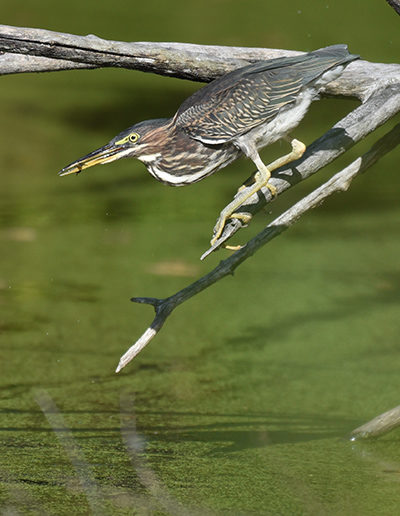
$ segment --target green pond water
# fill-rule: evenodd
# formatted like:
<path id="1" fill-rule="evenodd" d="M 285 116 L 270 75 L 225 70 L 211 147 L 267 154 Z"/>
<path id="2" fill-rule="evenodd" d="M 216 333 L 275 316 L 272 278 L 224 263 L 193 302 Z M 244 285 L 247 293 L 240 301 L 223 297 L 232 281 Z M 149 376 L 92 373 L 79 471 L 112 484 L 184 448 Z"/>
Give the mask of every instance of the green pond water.
<path id="1" fill-rule="evenodd" d="M 331 198 L 241 266 L 235 273 L 178 308 L 152 343 L 117 376 L 114 371 L 120 357 L 153 320 L 152 307 L 130 303 L 131 296 L 166 297 L 211 270 L 228 253 L 223 250 L 200 263 L 218 213 L 253 169 L 250 162 L 239 161 L 203 182 L 187 188 L 168 188 L 154 181 L 139 162 L 126 160 L 61 179 L 56 172 L 69 162 L 103 144 L 137 120 L 171 115 L 180 102 L 199 85 L 119 69 L 2 77 L 0 81 L 1 134 L 0 159 L 0 514 L 174 514 L 336 514 L 355 515 L 397 514 L 400 501 L 400 434 L 398 430 L 376 441 L 350 442 L 350 430 L 400 403 L 400 331 L 399 150 L 393 152 L 354 183 L 348 192 Z M 353 31 L 359 3 L 349 12 L 349 2 L 299 2 L 283 16 L 279 3 L 203 2 L 201 6 L 182 2 L 124 6 L 73 2 L 56 6 L 47 2 L 24 2 L 16 12 L 15 2 L 5 1 L 3 22 L 123 40 L 166 40 L 311 49 L 338 42 L 348 42 L 351 50 L 371 60 L 394 62 L 399 53 L 398 18 L 385 2 L 364 2 L 363 22 Z M 274 202 L 235 238 L 244 243 L 276 215 L 369 147 L 377 136 L 367 139 L 328 168 Z M 314 104 L 295 136 L 309 143 L 357 105 L 353 100 L 324 100 Z M 267 162 L 287 149 L 280 143 L 263 152 Z M 381 136 L 394 122 L 378 131 Z"/>

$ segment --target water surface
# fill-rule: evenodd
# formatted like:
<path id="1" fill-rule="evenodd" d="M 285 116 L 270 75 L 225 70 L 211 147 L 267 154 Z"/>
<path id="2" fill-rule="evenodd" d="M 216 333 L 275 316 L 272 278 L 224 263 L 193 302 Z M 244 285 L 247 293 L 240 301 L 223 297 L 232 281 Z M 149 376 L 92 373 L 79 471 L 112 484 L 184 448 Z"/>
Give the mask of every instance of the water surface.
<path id="1" fill-rule="evenodd" d="M 195 86 L 174 80 L 119 71 L 101 71 L 2 77 L 0 93 L 2 99 L 0 221 L 0 355 L 1 365 L 0 507 L 4 514 L 394 514 L 398 511 L 400 458 L 398 431 L 374 442 L 349 442 L 350 430 L 399 403 L 400 266 L 398 179 L 398 153 L 393 153 L 359 179 L 348 192 L 329 199 L 224 280 L 177 309 L 159 335 L 120 375 L 114 373 L 119 357 L 152 321 L 152 307 L 130 304 L 130 296 L 168 296 L 210 270 L 225 255 L 223 251 L 202 263 L 198 259 L 207 246 L 216 215 L 253 168 L 245 160 L 190 188 L 173 189 L 154 182 L 140 163 L 127 160 L 62 179 L 55 173 L 67 163 L 101 145 L 135 120 L 169 115 Z M 309 27 L 297 38 L 277 29 L 267 42 L 255 39 L 253 27 L 246 29 L 235 1 L 220 41 L 212 33 L 206 41 L 304 48 Z M 243 242 L 292 202 L 355 157 L 372 142 L 370 138 L 325 171 L 272 204 L 268 214 L 258 216 L 236 239 Z M 356 105 L 350 101 L 325 100 L 315 105 L 296 135 L 308 143 Z M 346 30 L 346 20 L 336 29 L 342 33 L 323 38 L 316 23 L 311 48 L 348 40 L 353 52 L 378 52 L 366 27 L 354 35 Z M 96 32 L 101 28 L 42 21 L 28 5 L 11 23 Z M 121 23 L 121 31 L 102 32 L 104 36 L 128 40 L 123 10 L 108 14 L 111 29 Z M 394 45 L 383 38 L 390 24 L 375 36 L 389 54 Z M 133 39 L 162 39 L 150 30 L 139 31 Z M 349 4 L 339 1 L 329 14 L 338 17 Z M 303 1 L 299 16 L 311 16 L 312 6 Z M 268 161 L 285 147 L 278 145 L 264 154 Z M 288 12 L 288 22 L 296 28 L 294 15 Z M 164 28 L 163 39 L 176 39 Z M 190 40 L 182 27 L 180 39 Z M 143 5 L 138 17 L 146 15 Z"/>

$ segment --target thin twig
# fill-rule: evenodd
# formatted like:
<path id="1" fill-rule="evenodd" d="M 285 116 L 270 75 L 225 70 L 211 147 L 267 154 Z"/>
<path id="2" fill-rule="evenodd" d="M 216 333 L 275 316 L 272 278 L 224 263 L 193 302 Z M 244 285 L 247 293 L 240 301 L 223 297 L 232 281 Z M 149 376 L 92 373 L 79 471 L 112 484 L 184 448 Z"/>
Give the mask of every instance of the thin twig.
<path id="1" fill-rule="evenodd" d="M 248 242 L 244 247 L 222 262 L 209 273 L 190 285 L 171 296 L 165 299 L 149 298 L 133 298 L 132 301 L 151 305 L 156 309 L 156 314 L 151 325 L 129 350 L 121 357 L 116 372 L 120 371 L 156 336 L 173 310 L 179 305 L 226 276 L 233 273 L 238 266 L 268 242 L 290 227 L 303 215 L 320 204 L 329 196 L 336 192 L 347 190 L 353 178 L 370 167 L 400 143 L 400 124 L 397 124 L 392 130 L 374 144 L 371 149 L 325 183 L 294 205 L 268 225 L 265 229 Z"/>

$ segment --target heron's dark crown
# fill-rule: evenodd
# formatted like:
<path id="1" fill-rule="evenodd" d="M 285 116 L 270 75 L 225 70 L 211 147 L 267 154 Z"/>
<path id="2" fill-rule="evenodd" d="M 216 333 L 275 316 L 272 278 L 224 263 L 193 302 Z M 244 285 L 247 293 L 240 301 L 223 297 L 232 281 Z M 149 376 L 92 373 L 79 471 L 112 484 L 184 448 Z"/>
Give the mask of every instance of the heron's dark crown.
<path id="1" fill-rule="evenodd" d="M 159 152 L 165 140 L 167 139 L 171 132 L 171 119 L 165 118 L 157 119 L 142 121 L 128 128 L 117 135 L 110 141 L 110 145 L 117 145 L 123 142 L 125 146 L 129 147 L 133 150 L 131 155 L 137 157 L 144 153 L 148 154 L 150 153 Z"/>
<path id="2" fill-rule="evenodd" d="M 127 137 L 132 133 L 136 132 L 141 136 L 139 137 L 144 137 L 155 130 L 163 127 L 167 126 L 170 119 L 166 118 L 159 119 L 148 120 L 137 123 L 123 131 L 117 135 L 112 139 L 110 143 L 115 143 Z"/>
<path id="3" fill-rule="evenodd" d="M 139 122 L 117 135 L 108 145 L 121 146 L 128 150 L 123 157 L 135 157 L 141 160 L 148 165 L 155 161 L 161 164 L 182 167 L 182 160 L 194 156 L 198 156 L 202 152 L 204 145 L 198 141 L 188 136 L 182 128 L 176 126 L 173 118 L 168 119 L 158 119 Z"/>

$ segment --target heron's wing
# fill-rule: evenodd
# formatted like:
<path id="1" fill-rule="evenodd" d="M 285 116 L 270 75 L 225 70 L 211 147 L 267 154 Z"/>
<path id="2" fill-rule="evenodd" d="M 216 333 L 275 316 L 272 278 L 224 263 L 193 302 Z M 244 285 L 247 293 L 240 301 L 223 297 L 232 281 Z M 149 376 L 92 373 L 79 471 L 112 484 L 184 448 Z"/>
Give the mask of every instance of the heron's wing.
<path id="1" fill-rule="evenodd" d="M 276 59 L 255 63 L 229 73 L 197 91 L 182 104 L 175 116 L 175 123 L 193 138 L 212 144 L 227 142 L 259 125 L 271 120 L 284 107 L 295 102 L 302 88 L 334 66 L 356 58 L 349 54 L 345 45 L 338 45 L 299 56 Z"/>
<path id="2" fill-rule="evenodd" d="M 278 83 L 265 73 L 261 76 L 257 77 L 255 81 L 250 78 L 243 78 L 231 88 L 217 93 L 210 98 L 200 103 L 193 104 L 178 115 L 176 119 L 176 125 L 182 128 L 189 136 L 207 143 L 221 143 L 226 142 L 273 118 L 284 105 L 294 102 L 302 86 L 301 79 L 288 77 L 280 78 Z"/>

